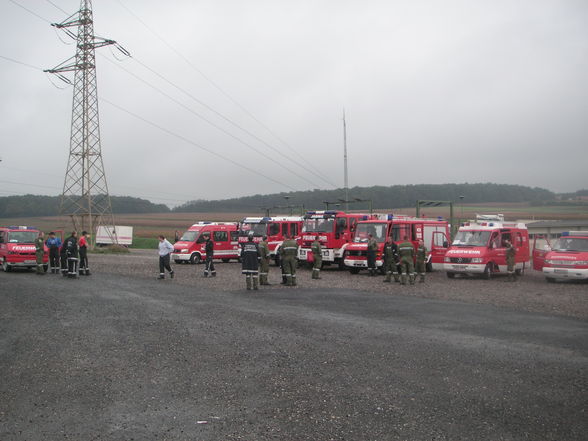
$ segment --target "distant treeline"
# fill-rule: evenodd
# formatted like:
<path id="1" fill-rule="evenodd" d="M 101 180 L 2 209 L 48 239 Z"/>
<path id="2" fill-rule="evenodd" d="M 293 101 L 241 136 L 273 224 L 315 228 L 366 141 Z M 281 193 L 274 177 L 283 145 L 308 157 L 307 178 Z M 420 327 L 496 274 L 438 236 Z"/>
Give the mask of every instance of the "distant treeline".
<path id="1" fill-rule="evenodd" d="M 462 184 L 373 186 L 369 187 L 356 187 L 349 189 L 349 200 L 360 199 L 371 200 L 374 209 L 382 209 L 415 207 L 417 200 L 435 200 L 460 202 L 461 195 L 465 204 L 501 202 L 529 203 L 533 205 L 546 205 L 584 199 L 588 194 L 588 190 L 581 190 L 575 193 L 557 194 L 545 189 L 514 185 L 487 183 L 479 183 L 471 184 Z M 317 190 L 249 196 L 222 200 L 197 200 L 188 202 L 171 210 L 165 204 L 155 204 L 145 199 L 130 197 L 112 196 L 111 200 L 114 213 L 149 213 L 182 212 L 262 212 L 266 208 L 304 205 L 304 209 L 325 209 L 325 201 L 335 203 L 344 198 L 344 192 L 341 188 L 334 190 Z M 0 197 L 0 218 L 47 216 L 58 215 L 60 196 L 23 195 Z M 363 202 L 349 206 L 354 209 L 366 209 L 369 203 Z M 274 214 L 279 209 L 273 209 Z M 282 208 L 281 212 L 288 211 Z"/>
<path id="2" fill-rule="evenodd" d="M 28 195 L 0 197 L 0 217 L 5 218 L 46 216 L 54 216 L 58 215 L 60 200 L 60 196 L 50 196 L 32 195 Z M 125 213 L 149 213 L 170 212 L 169 207 L 163 204 L 154 204 L 147 200 L 138 198 L 122 196 L 111 196 L 111 203 L 114 214 Z"/>
<path id="3" fill-rule="evenodd" d="M 552 201 L 556 199 L 556 194 L 548 190 L 517 185 L 486 183 L 466 184 L 446 184 L 434 185 L 430 184 L 360 187 L 349 188 L 349 200 L 362 199 L 371 200 L 374 209 L 381 209 L 415 207 L 417 200 L 438 200 L 459 202 L 462 195 L 465 203 L 514 202 L 541 202 Z M 299 205 L 304 204 L 305 209 L 325 209 L 324 201 L 335 202 L 345 197 L 344 191 L 340 188 L 335 190 L 317 190 L 250 196 L 238 198 L 211 201 L 199 200 L 188 202 L 172 210 L 179 212 L 241 212 L 260 211 L 264 208 L 289 205 Z M 359 203 L 349 206 L 359 209 L 368 207 L 368 203 Z"/>

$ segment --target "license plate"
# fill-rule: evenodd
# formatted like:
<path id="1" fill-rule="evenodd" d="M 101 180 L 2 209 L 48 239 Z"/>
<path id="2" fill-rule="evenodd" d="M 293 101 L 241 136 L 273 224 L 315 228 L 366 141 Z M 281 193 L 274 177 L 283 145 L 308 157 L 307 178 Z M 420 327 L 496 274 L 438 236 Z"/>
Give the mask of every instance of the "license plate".
<path id="1" fill-rule="evenodd" d="M 466 265 L 452 265 L 454 269 L 465 269 L 466 267 Z"/>
<path id="2" fill-rule="evenodd" d="M 306 255 L 306 251 L 302 250 L 300 252 L 301 256 L 305 256 Z"/>
<path id="3" fill-rule="evenodd" d="M 355 262 L 354 265 L 355 266 L 363 266 L 363 264 L 359 262 Z"/>
<path id="4" fill-rule="evenodd" d="M 568 270 L 564 269 L 554 269 L 554 273 L 559 274 L 567 274 L 568 272 Z"/>
<path id="5" fill-rule="evenodd" d="M 27 264 L 36 264 L 36 260 L 25 260 L 24 263 Z"/>

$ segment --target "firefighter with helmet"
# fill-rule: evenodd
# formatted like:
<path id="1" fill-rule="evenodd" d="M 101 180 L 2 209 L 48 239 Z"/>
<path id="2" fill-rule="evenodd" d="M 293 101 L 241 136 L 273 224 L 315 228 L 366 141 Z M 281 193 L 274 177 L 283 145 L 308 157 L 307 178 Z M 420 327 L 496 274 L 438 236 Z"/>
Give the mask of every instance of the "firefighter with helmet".
<path id="1" fill-rule="evenodd" d="M 35 240 L 36 260 L 37 265 L 36 268 L 36 275 L 44 275 L 45 273 L 43 265 L 44 249 L 45 244 L 44 238 L 44 234 L 41 230 Z"/>
<path id="2" fill-rule="evenodd" d="M 515 266 L 516 249 L 512 244 L 510 240 L 506 240 L 504 241 L 506 248 L 506 261 L 507 265 L 508 281 L 514 282 L 516 281 Z"/>
<path id="3" fill-rule="evenodd" d="M 246 277 L 246 286 L 247 290 L 252 290 L 250 289 L 258 290 L 259 262 L 260 252 L 258 244 L 254 242 L 254 232 L 250 231 L 248 234 L 248 241 L 244 243 L 243 242 L 241 255 L 242 267 L 242 272 Z"/>
<path id="4" fill-rule="evenodd" d="M 375 276 L 376 272 L 376 257 L 378 248 L 378 244 L 376 240 L 371 233 L 368 234 L 367 251 L 367 265 L 370 276 Z"/>
<path id="5" fill-rule="evenodd" d="M 322 247 L 319 239 L 319 235 L 317 234 L 314 241 L 311 246 L 311 248 L 313 255 L 313 262 L 312 279 L 320 279 L 320 272 L 322 264 Z"/>
<path id="6" fill-rule="evenodd" d="M 293 239 L 291 235 L 288 235 L 286 240 L 282 243 L 282 255 L 283 269 L 286 279 L 286 286 L 297 286 L 296 275 L 296 258 L 298 250 L 298 246 L 297 242 Z"/>
<path id="7" fill-rule="evenodd" d="M 77 233 L 76 231 L 72 231 L 71 235 L 65 240 L 62 249 L 61 253 L 62 273 L 64 277 L 75 278 L 77 277 L 78 255 L 78 244 Z"/>
<path id="8" fill-rule="evenodd" d="M 396 270 L 397 252 L 397 248 L 393 242 L 391 236 L 388 236 L 385 243 L 382 254 L 384 262 L 384 266 L 385 276 L 384 282 L 390 283 L 393 274 Z M 395 275 L 395 281 L 397 278 L 397 272 Z"/>
<path id="9" fill-rule="evenodd" d="M 412 243 L 408 240 L 408 236 L 404 236 L 404 241 L 398 245 L 399 250 L 401 269 L 402 273 L 400 283 L 405 286 L 408 278 L 412 286 L 415 282 L 414 265 L 414 248 Z"/>
<path id="10" fill-rule="evenodd" d="M 270 253 L 266 235 L 264 235 L 261 242 L 258 244 L 260 259 L 260 264 L 259 281 L 260 285 L 270 285 L 269 280 L 268 282 L 269 267 Z"/>
<path id="11" fill-rule="evenodd" d="M 416 253 L 416 272 L 419 276 L 419 283 L 424 283 L 425 281 L 426 266 L 427 250 L 422 239 L 419 239 L 417 248 Z"/>

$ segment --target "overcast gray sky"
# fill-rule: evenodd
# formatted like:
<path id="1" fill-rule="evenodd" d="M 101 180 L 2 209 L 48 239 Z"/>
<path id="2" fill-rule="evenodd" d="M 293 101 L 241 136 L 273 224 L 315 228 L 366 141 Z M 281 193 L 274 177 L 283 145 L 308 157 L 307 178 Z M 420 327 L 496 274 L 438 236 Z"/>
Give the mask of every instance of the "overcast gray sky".
<path id="1" fill-rule="evenodd" d="M 295 0 L 170 0 L 94 0 L 95 34 L 119 41 L 134 57 L 120 62 L 122 55 L 107 48 L 96 50 L 103 158 L 111 194 L 139 196 L 174 206 L 190 199 L 211 199 L 262 193 L 343 186 L 343 108 L 347 116 L 350 186 L 434 183 L 491 182 L 537 186 L 560 192 L 588 188 L 588 2 L 584 0 Z M 68 156 L 73 89 L 40 71 L 0 57 L 0 159 L 0 194 L 60 194 Z M 75 45 L 45 21 L 60 22 L 67 16 L 58 7 L 73 14 L 80 6 L 79 0 L 1 0 L 0 11 L 3 20 L 0 56 L 41 68 L 52 68 L 75 53 Z M 195 142 L 259 173 L 239 167 L 195 146 Z M 197 115 L 203 116 L 232 136 L 214 127 Z"/>

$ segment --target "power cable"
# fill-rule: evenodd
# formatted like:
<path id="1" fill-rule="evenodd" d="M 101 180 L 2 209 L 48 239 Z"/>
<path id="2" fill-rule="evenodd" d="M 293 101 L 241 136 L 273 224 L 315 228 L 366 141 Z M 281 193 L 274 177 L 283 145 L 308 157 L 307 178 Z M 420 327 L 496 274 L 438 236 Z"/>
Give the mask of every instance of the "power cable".
<path id="1" fill-rule="evenodd" d="M 48 23 L 51 23 L 51 21 L 43 17 L 19 3 L 14 0 L 9 0 L 10 2 L 26 11 L 40 19 Z"/>
<path id="2" fill-rule="evenodd" d="M 257 118 L 246 108 L 242 105 L 227 92 L 225 91 L 215 82 L 197 67 L 187 58 L 153 29 L 127 6 L 119 0 L 116 0 L 120 5 L 163 43 L 193 69 L 234 104 L 284 145 L 294 151 L 298 150 L 288 144 Z M 310 170 L 305 166 L 299 162 L 285 155 L 279 150 L 237 125 L 242 130 L 262 143 L 302 168 L 311 173 L 333 187 L 337 188 L 338 186 L 322 176 L 321 171 L 306 161 L 305 162 L 316 171 L 316 173 Z M 211 108 L 206 106 L 210 110 L 216 113 L 224 119 L 228 119 Z M 181 90 L 189 96 L 192 96 L 183 90 Z M 205 105 L 201 102 L 197 100 L 200 104 Z M 229 123 L 234 124 L 231 120 Z M 169 81 L 163 78 L 165 81 Z"/>
<path id="3" fill-rule="evenodd" d="M 50 0 L 45 0 L 49 3 L 56 8 L 62 12 L 67 15 L 69 15 L 69 13 L 54 3 Z"/>
<path id="4" fill-rule="evenodd" d="M 1 55 L 0 54 L 0 58 L 4 59 L 8 61 L 31 68 L 37 70 L 43 71 L 43 69 L 39 67 L 23 62 L 17 60 L 12 58 Z"/>

